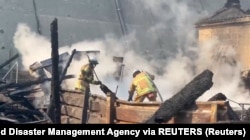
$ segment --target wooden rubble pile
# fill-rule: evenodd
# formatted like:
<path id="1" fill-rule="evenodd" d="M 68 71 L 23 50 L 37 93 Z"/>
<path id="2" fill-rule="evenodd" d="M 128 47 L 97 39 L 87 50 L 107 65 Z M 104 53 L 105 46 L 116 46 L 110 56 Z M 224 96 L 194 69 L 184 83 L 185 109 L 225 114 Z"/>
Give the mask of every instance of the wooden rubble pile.
<path id="1" fill-rule="evenodd" d="M 20 83 L 12 82 L 6 82 L 4 78 L 2 78 L 0 82 L 0 123 L 35 123 L 44 122 L 48 121 L 46 114 L 43 110 L 36 109 L 32 103 L 32 101 L 27 97 L 31 94 L 38 91 L 40 89 L 36 89 L 30 88 L 30 87 L 35 84 L 39 84 L 46 81 L 51 80 L 49 79 L 39 79 L 32 81 L 28 81 Z M 16 54 L 8 60 L 1 64 L 0 66 L 0 70 L 2 70 L 5 66 L 10 64 L 13 60 L 17 59 L 20 55 Z"/>
<path id="2" fill-rule="evenodd" d="M 33 102 L 33 98 L 30 98 L 33 93 L 38 92 L 39 89 L 28 88 L 34 84 L 37 84 L 47 80 L 48 79 L 41 79 L 34 81 L 15 84 L 15 83 L 8 84 L 4 84 L 0 85 L 0 123 L 47 123 L 50 121 L 48 117 L 42 108 L 40 109 L 35 107 L 32 102 Z"/>
<path id="3" fill-rule="evenodd" d="M 72 54 L 69 58 L 66 67 L 62 71 L 60 76 L 59 72 L 58 63 L 59 63 L 58 46 L 57 21 L 55 18 L 51 25 L 51 32 L 52 52 L 51 54 L 52 78 L 41 78 L 19 83 L 7 83 L 4 81 L 0 81 L 0 123 L 60 123 L 61 111 L 61 103 L 60 98 L 61 88 L 61 84 L 64 79 L 73 78 L 73 75 L 66 75 L 68 68 L 76 51 L 77 50 L 73 50 Z M 202 95 L 203 93 L 211 88 L 213 84 L 212 80 L 213 74 L 210 70 L 205 70 L 200 74 L 196 77 L 181 90 L 169 99 L 163 102 L 157 111 L 147 120 L 144 123 L 148 124 L 153 123 L 158 123 L 167 122 L 175 115 L 180 111 L 191 108 L 195 108 L 195 103 L 196 99 Z M 30 95 L 37 92 L 42 89 L 31 88 L 35 85 L 45 83 L 43 82 L 50 81 L 51 83 L 51 91 L 50 104 L 46 109 L 38 108 L 33 105 L 33 100 Z M 236 113 L 233 111 L 228 102 L 228 115 L 231 120 L 239 121 L 240 120 Z M 227 99 L 221 92 L 215 96 L 209 99 L 209 101 L 220 100 L 225 100 Z M 5 66 L 18 57 L 16 54 L 14 57 L 5 62 L 0 66 L 0 70 Z M 111 93 L 115 94 L 103 84 L 100 88 L 106 94 Z M 83 112 L 86 114 L 88 105 L 88 96 L 86 96 Z M 246 110 L 248 116 L 250 116 L 249 110 Z"/>
<path id="4" fill-rule="evenodd" d="M 51 39 L 52 49 L 51 58 L 45 66 L 41 66 L 33 65 L 30 66 L 30 70 L 33 71 L 48 67 L 52 68 L 51 69 L 51 73 L 52 77 L 50 78 L 44 77 L 42 76 L 36 79 L 28 80 L 19 83 L 13 82 L 6 82 L 2 80 L 0 83 L 0 123 L 57 123 L 61 123 L 57 120 L 60 116 L 60 91 L 61 87 L 60 86 L 62 82 L 66 79 L 73 78 L 73 75 L 66 75 L 68 68 L 76 51 L 77 50 L 72 50 L 72 55 L 68 58 L 66 66 L 59 74 L 59 66 L 58 66 L 61 61 L 59 58 L 58 49 L 58 39 L 57 22 L 56 18 L 51 24 Z M 31 94 L 38 92 L 42 90 L 41 88 L 34 88 L 34 85 L 42 84 L 47 81 L 51 81 L 51 93 L 50 98 L 51 98 L 49 106 L 45 108 L 39 108 L 35 107 L 33 103 L 34 99 Z M 0 71 L 4 67 L 9 64 L 18 57 L 18 54 L 0 65 Z"/>

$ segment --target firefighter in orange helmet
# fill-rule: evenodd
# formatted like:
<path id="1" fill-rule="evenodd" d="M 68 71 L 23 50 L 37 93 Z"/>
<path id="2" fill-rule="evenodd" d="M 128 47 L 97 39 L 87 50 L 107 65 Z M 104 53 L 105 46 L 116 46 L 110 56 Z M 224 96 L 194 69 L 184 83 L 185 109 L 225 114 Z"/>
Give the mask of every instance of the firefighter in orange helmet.
<path id="1" fill-rule="evenodd" d="M 149 101 L 156 101 L 157 95 L 157 89 L 154 83 L 153 84 L 154 77 L 155 76 L 145 71 L 135 70 L 133 73 L 133 78 L 134 78 L 130 86 L 129 92 L 128 90 L 129 96 L 128 101 L 132 101 L 132 97 L 133 97 L 135 91 L 137 93 L 134 99 L 135 102 L 143 102 L 146 97 Z"/>
<path id="2" fill-rule="evenodd" d="M 98 61 L 94 59 L 90 59 L 88 64 L 83 65 L 80 70 L 80 73 L 77 80 L 75 87 L 76 90 L 85 91 L 87 87 L 88 89 L 90 85 L 90 84 L 99 85 L 103 84 L 101 83 L 103 82 L 94 80 L 94 69 L 98 63 Z"/>

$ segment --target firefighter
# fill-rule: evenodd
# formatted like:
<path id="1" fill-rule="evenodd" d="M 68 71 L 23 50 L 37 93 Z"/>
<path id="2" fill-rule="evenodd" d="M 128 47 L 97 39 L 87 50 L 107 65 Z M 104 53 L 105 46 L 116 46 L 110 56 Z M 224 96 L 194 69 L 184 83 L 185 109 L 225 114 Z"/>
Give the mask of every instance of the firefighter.
<path id="1" fill-rule="evenodd" d="M 154 83 L 153 84 L 154 77 L 155 76 L 145 71 L 135 70 L 133 73 L 133 80 L 130 86 L 129 92 L 128 90 L 129 96 L 128 101 L 132 101 L 132 97 L 133 97 L 135 91 L 137 93 L 134 99 L 134 101 L 138 103 L 139 102 L 143 102 L 146 97 L 148 100 L 153 102 L 156 101 L 157 95 L 157 89 Z"/>
<path id="2" fill-rule="evenodd" d="M 97 85 L 101 85 L 102 83 L 103 82 L 94 80 L 94 69 L 98 63 L 98 61 L 94 59 L 90 59 L 88 64 L 86 64 L 81 67 L 79 76 L 76 83 L 75 89 L 77 90 L 84 91 L 88 88 L 89 88 L 90 84 Z"/>

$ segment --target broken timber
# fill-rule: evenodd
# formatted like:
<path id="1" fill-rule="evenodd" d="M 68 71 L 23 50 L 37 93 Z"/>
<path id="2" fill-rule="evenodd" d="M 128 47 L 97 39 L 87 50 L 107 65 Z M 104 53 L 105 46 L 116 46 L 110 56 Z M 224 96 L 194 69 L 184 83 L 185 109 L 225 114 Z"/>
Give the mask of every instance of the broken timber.
<path id="1" fill-rule="evenodd" d="M 240 119 L 238 115 L 236 113 L 232 108 L 229 103 L 229 101 L 227 101 L 226 102 L 227 98 L 223 93 L 219 93 L 215 95 L 208 100 L 209 101 L 225 101 L 225 107 L 226 106 L 228 111 L 227 111 L 229 119 L 233 121 L 240 121 Z"/>
<path id="2" fill-rule="evenodd" d="M 178 93 L 168 100 L 163 103 L 158 102 L 152 103 L 147 102 L 139 103 L 130 102 L 122 100 L 117 99 L 112 91 L 108 87 L 104 85 L 99 88 L 106 94 L 104 95 L 99 95 L 93 94 L 89 95 L 88 94 L 86 98 L 84 97 L 86 93 L 79 92 L 72 90 L 62 89 L 61 94 L 61 124 L 66 124 L 131 124 L 162 123 L 228 123 L 232 123 L 235 119 L 229 116 L 230 114 L 230 109 L 227 104 L 227 101 L 221 100 L 214 100 L 210 101 L 200 102 L 194 101 L 213 85 L 212 80 L 213 72 L 206 70 L 195 78 L 188 84 Z M 195 104 L 195 108 L 186 108 L 186 106 L 190 106 Z M 165 102 L 173 104 L 165 106 Z M 164 108 L 164 112 L 158 113 L 163 110 Z M 155 122 L 160 120 L 162 122 Z"/>
<path id="3" fill-rule="evenodd" d="M 151 118 L 144 122 L 147 124 L 152 123 L 158 123 L 155 121 L 166 122 L 170 120 L 170 119 L 185 107 L 185 106 L 190 105 L 195 102 L 195 100 L 199 97 L 206 91 L 211 88 L 213 84 L 212 80 L 213 74 L 211 71 L 207 70 L 206 70 L 197 76 L 188 84 L 180 91 L 171 98 L 162 103 L 160 107 Z"/>
<path id="4" fill-rule="evenodd" d="M 53 122 L 54 123 L 61 123 L 61 119 L 60 116 L 61 112 L 60 101 L 60 89 L 61 89 L 60 85 L 59 71 L 58 64 L 59 60 L 58 47 L 58 30 L 57 19 L 55 18 L 53 22 L 51 24 L 51 44 L 52 50 L 51 54 L 52 60 L 52 71 L 51 90 L 51 98 L 49 106 L 47 111 L 49 116 Z"/>
<path id="5" fill-rule="evenodd" d="M 9 88 L 23 89 L 29 87 L 33 85 L 40 84 L 41 84 L 47 81 L 51 81 L 52 78 L 42 78 L 44 79 L 39 78 L 38 79 L 24 82 L 20 83 L 8 83 L 0 86 L 0 91 L 5 90 Z M 63 78 L 66 79 L 72 78 L 75 76 L 71 75 L 67 75 Z"/>

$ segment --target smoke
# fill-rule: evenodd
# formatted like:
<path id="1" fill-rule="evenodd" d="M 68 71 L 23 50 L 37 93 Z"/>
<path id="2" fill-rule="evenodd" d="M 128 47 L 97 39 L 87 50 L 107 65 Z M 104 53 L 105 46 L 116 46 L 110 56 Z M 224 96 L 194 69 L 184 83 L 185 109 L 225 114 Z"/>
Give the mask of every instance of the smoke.
<path id="1" fill-rule="evenodd" d="M 220 92 L 224 93 L 229 99 L 232 99 L 238 102 L 247 102 L 249 98 L 249 91 L 245 89 L 240 77 L 241 77 L 241 66 L 237 61 L 235 49 L 229 44 L 222 42 L 215 37 L 198 46 L 197 39 L 197 31 L 194 26 L 196 21 L 213 14 L 208 11 L 201 11 L 204 9 L 199 9 L 201 3 L 197 2 L 187 1 L 170 0 L 166 1 L 162 0 L 158 1 L 142 0 L 144 7 L 151 12 L 156 17 L 155 24 L 149 28 L 149 32 L 152 32 L 160 34 L 159 39 L 165 37 L 168 42 L 164 42 L 163 49 L 159 47 L 157 48 L 165 52 L 161 54 L 168 56 L 163 60 L 155 60 L 161 67 L 163 72 L 156 80 L 156 84 L 166 100 L 182 88 L 197 75 L 204 70 L 207 69 L 211 70 L 214 74 L 213 79 L 213 87 L 201 96 L 198 100 L 206 101 L 207 99 Z M 173 50 L 174 47 L 176 50 L 169 52 L 166 51 Z M 157 58 L 158 53 L 153 58 Z M 165 35 L 161 34 L 164 30 Z M 171 37 L 171 41 L 167 39 Z"/>
<path id="2" fill-rule="evenodd" d="M 148 71 L 156 76 L 155 83 L 164 99 L 165 100 L 169 98 L 179 91 L 197 75 L 205 69 L 209 69 L 214 73 L 213 80 L 213 87 L 205 93 L 199 100 L 206 101 L 207 99 L 220 92 L 225 94 L 228 98 L 240 102 L 246 102 L 249 98 L 249 93 L 243 86 L 240 76 L 240 65 L 237 61 L 234 49 L 230 45 L 221 43 L 217 38 L 213 38 L 200 46 L 197 45 L 197 41 L 196 30 L 194 26 L 195 22 L 207 15 L 207 11 L 197 10 L 196 5 L 188 1 L 170 0 L 159 0 L 155 1 L 149 0 L 141 0 L 140 2 L 143 6 L 145 11 L 151 13 L 155 20 L 146 30 L 145 38 L 150 37 L 156 42 L 162 42 L 154 47 L 149 47 L 141 46 L 142 42 L 138 38 L 137 30 L 131 31 L 130 35 L 126 37 L 126 42 L 122 39 L 107 35 L 105 38 L 97 40 L 86 40 L 72 44 L 71 46 L 60 46 L 59 53 L 67 52 L 71 53 L 74 48 L 78 51 L 93 50 L 99 50 L 99 54 L 90 55 L 90 57 L 94 57 L 98 59 L 99 63 L 95 68 L 98 78 L 114 92 L 118 88 L 117 97 L 127 101 L 129 85 L 132 80 L 132 70 L 137 69 Z M 36 61 L 40 61 L 45 59 L 50 58 L 51 50 L 50 40 L 42 36 L 37 34 L 26 25 L 22 23 L 18 25 L 14 38 L 14 44 L 16 48 L 22 56 L 22 64 L 24 69 L 28 70 L 30 65 Z M 88 61 L 87 56 L 83 54 L 78 58 L 74 58 L 68 69 L 67 74 L 74 74 L 76 78 L 66 80 L 62 83 L 63 88 L 74 89 L 74 85 L 77 77 L 80 71 L 80 67 Z M 117 65 L 113 60 L 114 56 L 125 57 L 123 62 L 125 65 L 122 80 L 118 82 L 113 76 L 117 69 Z M 104 95 L 98 86 L 91 84 L 91 93 Z M 217 47 L 220 49 L 215 49 Z"/>
<path id="3" fill-rule="evenodd" d="M 201 52 L 198 58 L 200 58 L 196 61 L 197 65 L 197 70 L 200 71 L 204 69 L 210 69 L 214 74 L 213 79 L 213 83 L 214 83 L 212 88 L 201 96 L 200 100 L 205 100 L 216 94 L 220 92 L 224 94 L 231 100 L 233 100 L 237 102 L 246 102 L 249 98 L 249 92 L 245 87 L 243 82 L 241 79 L 241 66 L 237 59 L 235 50 L 232 45 L 222 42 L 215 37 L 210 40 L 207 40 L 200 48 L 199 52 Z M 239 107 L 236 103 L 234 106 L 238 106 Z"/>
<path id="4" fill-rule="evenodd" d="M 14 42 L 15 48 L 17 48 L 22 58 L 22 62 L 23 68 L 27 69 L 34 61 L 41 60 L 45 58 L 49 58 L 51 56 L 50 49 L 50 40 L 49 40 L 46 38 L 37 34 L 33 31 L 25 24 L 22 23 L 18 25 L 17 30 L 13 38 Z"/>

